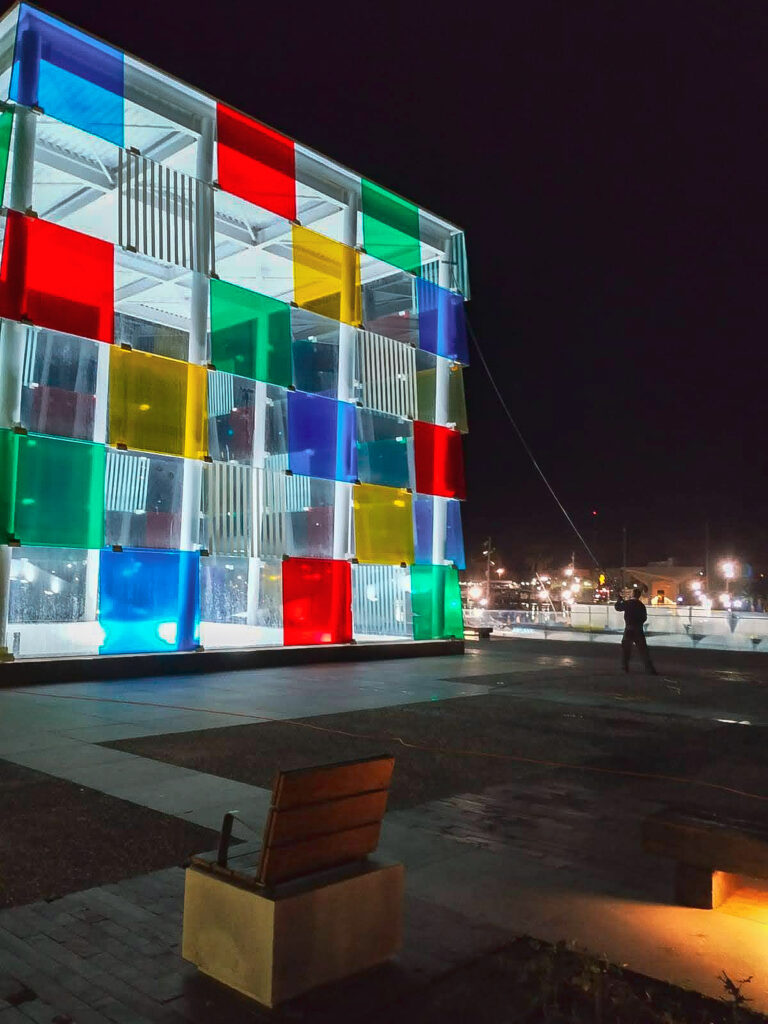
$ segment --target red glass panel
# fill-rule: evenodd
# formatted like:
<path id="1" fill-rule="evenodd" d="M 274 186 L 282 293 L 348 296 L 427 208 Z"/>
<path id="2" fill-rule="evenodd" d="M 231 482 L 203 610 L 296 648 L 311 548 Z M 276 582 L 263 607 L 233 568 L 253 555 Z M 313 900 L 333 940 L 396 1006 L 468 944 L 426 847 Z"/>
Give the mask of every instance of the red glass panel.
<path id="1" fill-rule="evenodd" d="M 451 498 L 464 499 L 466 495 L 461 434 L 448 428 L 414 420 L 414 440 L 416 483 L 416 491 L 421 494 L 431 494 Z"/>
<path id="2" fill-rule="evenodd" d="M 335 560 L 291 558 L 283 562 L 283 609 L 285 645 L 310 645 L 330 643 L 349 643 L 352 638 L 351 590 L 351 568 L 349 563 Z"/>
<path id="3" fill-rule="evenodd" d="M 217 104 L 218 180 L 222 189 L 247 200 L 290 220 L 296 219 L 295 156 L 294 142 L 279 133 L 221 104 Z"/>
<path id="4" fill-rule="evenodd" d="M 109 343 L 113 342 L 114 320 L 114 248 L 112 244 L 46 221 L 8 211 L 0 277 L 0 316 L 19 321 L 26 319 L 36 325 Z"/>

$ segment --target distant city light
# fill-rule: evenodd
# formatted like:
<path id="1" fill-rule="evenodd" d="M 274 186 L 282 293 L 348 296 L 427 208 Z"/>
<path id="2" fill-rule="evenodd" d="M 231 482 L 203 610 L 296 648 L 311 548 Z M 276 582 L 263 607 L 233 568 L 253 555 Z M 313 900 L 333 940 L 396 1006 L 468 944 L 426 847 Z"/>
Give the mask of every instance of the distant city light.
<path id="1" fill-rule="evenodd" d="M 736 575 L 736 565 L 732 560 L 721 562 L 721 572 L 723 577 L 728 580 L 734 579 Z"/>
<path id="2" fill-rule="evenodd" d="M 469 597 L 473 600 L 478 600 L 482 596 L 483 588 L 476 584 L 471 586 L 469 592 Z"/>

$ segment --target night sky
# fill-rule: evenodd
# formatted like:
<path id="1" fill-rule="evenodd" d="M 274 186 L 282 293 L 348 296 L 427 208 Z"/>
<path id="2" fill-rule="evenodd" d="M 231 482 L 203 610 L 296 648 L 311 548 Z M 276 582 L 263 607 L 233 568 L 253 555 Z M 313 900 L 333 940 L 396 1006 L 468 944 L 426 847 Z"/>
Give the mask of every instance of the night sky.
<path id="1" fill-rule="evenodd" d="M 713 556 L 736 553 L 758 567 L 768 562 L 766 454 L 766 161 L 768 12 L 762 0 L 612 0 L 450 5 L 427 0 L 405 3 L 243 3 L 227 0 L 204 6 L 189 0 L 109 4 L 83 0 L 48 0 L 47 9 L 265 121 L 465 228 L 473 296 L 467 310 L 501 390 L 554 487 L 605 565 L 620 565 L 622 524 L 627 526 L 629 564 L 669 557 L 703 563 L 704 523 L 710 522 Z M 488 531 L 508 566 L 564 561 L 578 544 L 510 429 L 476 357 L 466 376 L 471 430 L 466 445 L 469 497 L 464 513 L 468 555 L 477 556 Z"/>

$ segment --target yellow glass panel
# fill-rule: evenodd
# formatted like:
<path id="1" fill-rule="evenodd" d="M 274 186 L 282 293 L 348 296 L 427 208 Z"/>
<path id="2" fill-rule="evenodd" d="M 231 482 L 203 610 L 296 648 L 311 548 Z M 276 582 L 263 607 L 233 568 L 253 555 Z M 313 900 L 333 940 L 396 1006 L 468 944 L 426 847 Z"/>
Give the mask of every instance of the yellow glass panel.
<path id="1" fill-rule="evenodd" d="M 412 495 L 408 490 L 369 484 L 355 485 L 353 496 L 356 551 L 357 562 L 372 564 L 413 564 L 414 558 Z"/>
<path id="2" fill-rule="evenodd" d="M 301 226 L 292 225 L 294 299 L 297 305 L 335 320 L 357 325 L 361 322 L 360 255 L 356 250 Z"/>
<path id="3" fill-rule="evenodd" d="M 110 354 L 109 401 L 109 442 L 114 445 L 122 444 L 132 449 L 197 459 L 207 455 L 206 395 L 207 371 L 204 367 L 152 354 L 113 347 Z"/>

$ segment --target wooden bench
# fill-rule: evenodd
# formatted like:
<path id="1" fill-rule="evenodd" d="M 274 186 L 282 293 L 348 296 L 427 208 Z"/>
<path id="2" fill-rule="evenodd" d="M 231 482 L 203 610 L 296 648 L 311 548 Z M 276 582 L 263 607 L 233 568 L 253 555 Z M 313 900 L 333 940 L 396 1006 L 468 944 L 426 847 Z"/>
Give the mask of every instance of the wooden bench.
<path id="1" fill-rule="evenodd" d="M 647 852 L 674 858 L 676 863 L 675 896 L 680 905 L 713 910 L 744 884 L 744 878 L 768 879 L 768 828 L 736 820 L 729 820 L 686 810 L 666 809 L 648 818 L 643 826 L 643 845 Z"/>
<path id="2" fill-rule="evenodd" d="M 271 804 L 260 849 L 248 843 L 229 851 L 234 812 L 225 815 L 217 854 L 192 858 L 186 874 L 182 955 L 204 973 L 270 1007 L 319 985 L 359 972 L 392 956 L 401 944 L 404 871 L 402 864 L 383 864 L 369 859 L 377 847 L 395 759 L 387 754 L 370 758 L 278 773 L 274 781 Z"/>

